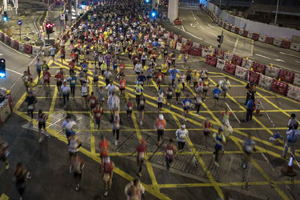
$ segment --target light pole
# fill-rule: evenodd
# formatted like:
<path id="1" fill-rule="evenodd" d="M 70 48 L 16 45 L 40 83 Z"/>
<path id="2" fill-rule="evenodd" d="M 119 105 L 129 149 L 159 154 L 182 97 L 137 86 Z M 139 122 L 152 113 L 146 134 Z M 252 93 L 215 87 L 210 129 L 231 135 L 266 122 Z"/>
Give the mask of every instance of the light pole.
<path id="1" fill-rule="evenodd" d="M 276 11 L 274 24 L 277 24 L 277 18 L 279 5 L 279 0 L 277 0 L 277 4 Z"/>
<path id="2" fill-rule="evenodd" d="M 220 0 L 220 4 L 219 7 L 221 10 L 222 0 Z"/>

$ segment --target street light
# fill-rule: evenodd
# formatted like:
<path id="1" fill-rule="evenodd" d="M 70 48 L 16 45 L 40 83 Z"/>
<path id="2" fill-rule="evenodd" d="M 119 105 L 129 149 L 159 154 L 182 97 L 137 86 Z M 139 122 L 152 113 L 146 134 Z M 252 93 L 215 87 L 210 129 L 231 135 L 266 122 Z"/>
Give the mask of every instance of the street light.
<path id="1" fill-rule="evenodd" d="M 277 0 L 277 4 L 276 11 L 274 24 L 276 25 L 277 23 L 277 18 L 279 5 L 279 0 Z"/>

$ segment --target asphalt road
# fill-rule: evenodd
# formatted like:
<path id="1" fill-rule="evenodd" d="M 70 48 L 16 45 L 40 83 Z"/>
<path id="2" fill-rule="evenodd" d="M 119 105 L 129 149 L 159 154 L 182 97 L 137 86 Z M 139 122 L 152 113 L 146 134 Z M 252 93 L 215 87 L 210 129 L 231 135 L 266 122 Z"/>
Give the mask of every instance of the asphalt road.
<path id="1" fill-rule="evenodd" d="M 242 57 L 246 57 L 257 62 L 270 65 L 271 62 L 275 67 L 279 67 L 285 69 L 290 69 L 296 72 L 300 72 L 299 66 L 300 62 L 300 52 L 296 52 L 288 49 L 279 48 L 274 46 L 259 42 L 256 42 L 248 38 L 243 37 L 225 30 L 214 23 L 206 13 L 198 8 L 193 8 L 190 7 L 186 8 L 180 8 L 179 15 L 182 19 L 182 26 L 173 26 L 167 25 L 167 30 L 173 30 L 175 33 L 194 40 L 204 45 L 209 46 L 216 48 L 218 44 L 217 39 L 217 35 L 220 35 L 223 30 L 224 36 L 224 41 L 221 47 L 222 50 L 229 51 Z"/>

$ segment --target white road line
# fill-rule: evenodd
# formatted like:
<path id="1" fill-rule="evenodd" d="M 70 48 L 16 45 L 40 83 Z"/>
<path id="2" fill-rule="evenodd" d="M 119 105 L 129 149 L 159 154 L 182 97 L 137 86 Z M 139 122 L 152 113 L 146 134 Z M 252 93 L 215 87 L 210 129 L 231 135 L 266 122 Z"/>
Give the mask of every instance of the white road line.
<path id="1" fill-rule="evenodd" d="M 196 22 L 199 26 L 199 22 L 197 21 Z"/>
<path id="2" fill-rule="evenodd" d="M 213 27 L 209 24 L 208 25 L 209 27 Z"/>
<path id="3" fill-rule="evenodd" d="M 0 53 L 0 56 L 4 55 Z"/>
<path id="4" fill-rule="evenodd" d="M 204 30 L 205 30 L 201 25 L 200 24 L 200 28 Z"/>
<path id="5" fill-rule="evenodd" d="M 256 56 L 263 57 L 263 58 L 271 60 L 271 58 L 265 56 L 260 54 L 255 54 Z"/>
<path id="6" fill-rule="evenodd" d="M 6 68 L 7 71 L 10 71 L 17 74 L 22 76 L 23 74 L 13 70 L 9 69 Z"/>
<path id="7" fill-rule="evenodd" d="M 296 61 L 294 62 L 300 63 L 300 61 Z"/>
<path id="8" fill-rule="evenodd" d="M 184 32 L 200 40 L 204 40 L 203 39 L 196 36 L 186 31 L 184 31 L 182 30 Z M 176 28 L 180 30 L 181 30 L 180 28 L 176 27 L 174 28 Z"/>
<path id="9" fill-rule="evenodd" d="M 237 44 L 238 46 L 239 38 L 237 38 L 234 46 L 233 52 L 237 51 L 236 50 Z"/>
<path id="10" fill-rule="evenodd" d="M 183 31 L 185 31 L 183 24 L 182 27 Z"/>
<path id="11" fill-rule="evenodd" d="M 233 42 L 227 39 L 224 39 L 227 41 L 231 43 L 236 43 L 234 42 Z"/>
<path id="12" fill-rule="evenodd" d="M 18 53 L 27 57 L 32 57 L 24 53 L 22 53 L 14 49 L 10 46 L 9 46 L 6 44 L 2 42 L 1 43 L 10 49 Z"/>
<path id="13" fill-rule="evenodd" d="M 300 58 L 300 57 L 295 55 L 282 52 L 279 52 L 280 54 L 287 55 L 298 58 Z"/>
<path id="14" fill-rule="evenodd" d="M 300 73 L 300 71 L 289 68 L 279 65 L 275 64 L 273 64 L 277 67 L 279 67 L 284 69 L 291 70 L 294 72 L 296 72 Z"/>
<path id="15" fill-rule="evenodd" d="M 278 57 L 278 55 L 267 53 L 267 52 L 256 49 L 253 50 L 256 51 L 269 55 L 273 56 Z M 253 43 L 255 42 L 253 41 L 252 39 Z"/>
<path id="16" fill-rule="evenodd" d="M 195 16 L 194 15 L 194 20 L 196 20 Z"/>
<path id="17" fill-rule="evenodd" d="M 193 28 L 197 26 L 194 26 L 191 22 L 190 26 L 191 24 L 191 28 L 192 26 Z"/>
<path id="18" fill-rule="evenodd" d="M 253 56 L 254 44 L 254 40 L 252 40 L 251 51 L 251 56 Z"/>
<path id="19" fill-rule="evenodd" d="M 212 35 L 217 36 L 216 34 L 209 32 L 208 33 Z"/>
<path id="20" fill-rule="evenodd" d="M 285 63 L 285 61 L 280 59 L 273 59 L 278 62 L 282 62 Z"/>
<path id="21" fill-rule="evenodd" d="M 194 18 L 195 16 L 192 10 L 191 12 L 193 16 Z"/>

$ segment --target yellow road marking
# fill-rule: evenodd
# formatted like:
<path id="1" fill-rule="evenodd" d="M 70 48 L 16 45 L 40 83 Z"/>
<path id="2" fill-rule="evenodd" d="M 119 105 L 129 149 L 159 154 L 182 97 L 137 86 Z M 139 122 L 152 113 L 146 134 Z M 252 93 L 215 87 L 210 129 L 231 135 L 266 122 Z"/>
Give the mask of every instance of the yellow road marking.
<path id="1" fill-rule="evenodd" d="M 179 54 L 178 59 L 179 60 L 181 60 L 182 56 L 182 54 Z"/>

